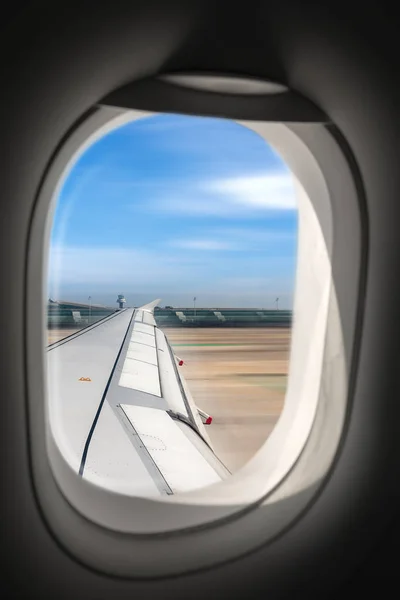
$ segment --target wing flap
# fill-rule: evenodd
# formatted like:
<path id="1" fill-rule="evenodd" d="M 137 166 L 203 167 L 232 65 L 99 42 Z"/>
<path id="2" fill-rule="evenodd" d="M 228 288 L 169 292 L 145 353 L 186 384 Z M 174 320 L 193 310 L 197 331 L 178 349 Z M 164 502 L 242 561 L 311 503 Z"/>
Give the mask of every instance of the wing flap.
<path id="1" fill-rule="evenodd" d="M 135 320 L 134 327 L 134 331 L 142 333 L 153 336 L 154 338 L 154 327 L 148 324 L 142 323 L 144 322 L 136 322 Z"/>
<path id="2" fill-rule="evenodd" d="M 127 353 L 127 358 L 140 360 L 154 365 L 158 365 L 157 356 L 157 352 L 155 347 L 148 346 L 135 342 L 130 342 Z"/>
<path id="3" fill-rule="evenodd" d="M 175 494 L 207 486 L 218 482 L 222 479 L 201 453 L 188 438 L 168 413 L 157 409 L 127 405 L 120 405 L 123 411 L 167 483 Z"/>

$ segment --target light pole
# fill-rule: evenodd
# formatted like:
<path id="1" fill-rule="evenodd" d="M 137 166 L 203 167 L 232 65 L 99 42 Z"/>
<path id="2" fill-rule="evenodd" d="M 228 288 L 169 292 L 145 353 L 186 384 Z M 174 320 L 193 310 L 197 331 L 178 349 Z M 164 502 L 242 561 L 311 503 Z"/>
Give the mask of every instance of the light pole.
<path id="1" fill-rule="evenodd" d="M 91 300 L 92 300 L 91 296 L 88 297 L 89 303 L 89 325 L 91 321 Z"/>
<path id="2" fill-rule="evenodd" d="M 194 306 L 194 319 L 196 319 L 196 306 L 195 308 L 196 297 L 193 298 Z"/>

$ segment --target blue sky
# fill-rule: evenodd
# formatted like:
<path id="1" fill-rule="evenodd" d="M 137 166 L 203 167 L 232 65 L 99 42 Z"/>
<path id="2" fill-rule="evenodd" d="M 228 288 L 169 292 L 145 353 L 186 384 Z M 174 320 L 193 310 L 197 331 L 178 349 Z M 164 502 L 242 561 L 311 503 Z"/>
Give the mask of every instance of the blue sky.
<path id="1" fill-rule="evenodd" d="M 156 115 L 126 124 L 101 138 L 84 153 L 70 171 L 59 196 L 51 237 L 48 295 L 56 299 L 86 302 L 89 295 L 94 303 L 115 306 L 117 294 L 124 293 L 131 307 L 162 297 L 161 305 L 190 306 L 195 295 L 198 306 L 274 308 L 274 299 L 279 295 L 281 308 L 292 308 L 297 248 L 297 209 L 291 174 L 282 160 L 260 136 L 247 128 L 229 120 L 175 115 Z"/>

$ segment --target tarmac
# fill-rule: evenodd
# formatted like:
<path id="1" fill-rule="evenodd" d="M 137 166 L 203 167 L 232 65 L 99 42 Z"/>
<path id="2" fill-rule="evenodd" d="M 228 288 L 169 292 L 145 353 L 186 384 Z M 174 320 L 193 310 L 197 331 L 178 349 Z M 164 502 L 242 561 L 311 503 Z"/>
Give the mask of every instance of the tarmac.
<path id="1" fill-rule="evenodd" d="M 291 332 L 289 328 L 199 328 L 193 329 L 179 328 L 165 328 L 164 332 L 167 336 L 176 354 L 185 361 L 181 368 L 191 393 L 198 407 L 213 417 L 212 423 L 206 427 L 215 452 L 230 471 L 234 472 L 244 465 L 263 445 L 275 426 L 282 411 L 285 397 L 289 358 Z"/>

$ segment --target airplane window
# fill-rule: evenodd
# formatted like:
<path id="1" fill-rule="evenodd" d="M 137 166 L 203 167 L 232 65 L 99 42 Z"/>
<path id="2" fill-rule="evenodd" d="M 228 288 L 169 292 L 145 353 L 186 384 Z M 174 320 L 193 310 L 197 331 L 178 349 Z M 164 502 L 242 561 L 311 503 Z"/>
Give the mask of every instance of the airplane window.
<path id="1" fill-rule="evenodd" d="M 49 250 L 47 309 L 47 351 L 49 418 L 54 437 L 67 463 L 84 478 L 108 489 L 139 496 L 172 495 L 216 483 L 241 469 L 265 443 L 282 413 L 288 379 L 298 242 L 298 210 L 292 174 L 280 156 L 257 133 L 239 123 L 223 119 L 164 114 L 150 116 L 121 125 L 91 144 L 72 166 L 58 194 Z"/>

